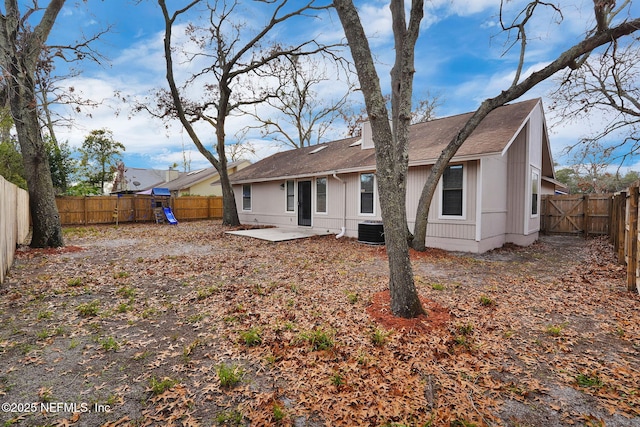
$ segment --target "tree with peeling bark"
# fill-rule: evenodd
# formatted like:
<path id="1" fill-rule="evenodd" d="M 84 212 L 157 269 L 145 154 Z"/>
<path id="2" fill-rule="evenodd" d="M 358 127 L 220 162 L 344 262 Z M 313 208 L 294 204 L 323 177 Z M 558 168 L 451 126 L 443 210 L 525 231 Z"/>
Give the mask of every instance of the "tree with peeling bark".
<path id="1" fill-rule="evenodd" d="M 356 8 L 351 0 L 335 0 L 334 4 L 344 29 L 358 75 L 371 127 L 376 156 L 376 172 L 382 218 L 385 225 L 385 241 L 390 269 L 389 286 L 391 298 L 391 310 L 395 315 L 410 318 L 424 313 L 414 282 L 407 238 L 409 234 L 406 209 L 406 179 L 408 171 L 408 139 L 411 120 L 411 103 L 413 83 L 415 48 L 423 15 L 423 0 L 413 1 L 408 24 L 406 19 L 403 1 L 392 0 L 390 5 L 392 15 L 396 58 L 391 74 L 391 125 L 388 119 L 389 115 L 369 45 Z"/>
<path id="2" fill-rule="evenodd" d="M 227 156 L 225 151 L 227 119 L 248 106 L 260 104 L 273 97 L 275 93 L 267 87 L 258 87 L 260 72 L 270 63 L 281 58 L 315 54 L 326 49 L 312 41 L 306 41 L 294 46 L 286 46 L 276 43 L 269 43 L 270 36 L 281 27 L 295 18 L 315 13 L 329 7 L 312 0 L 299 4 L 290 5 L 288 0 L 270 1 L 253 0 L 245 3 L 270 9 L 264 26 L 253 31 L 243 23 L 233 22 L 241 14 L 243 5 L 239 0 L 221 0 L 210 4 L 204 0 L 195 0 L 180 9 L 170 12 L 166 0 L 157 0 L 163 12 L 165 24 L 164 48 L 166 64 L 166 76 L 170 91 L 158 92 L 159 106 L 153 112 L 148 105 L 141 108 L 166 119 L 177 117 L 200 153 L 215 167 L 219 174 L 223 198 L 223 223 L 227 225 L 240 225 L 234 194 L 227 170 Z M 186 79 L 182 87 L 178 86 L 174 65 L 173 31 L 178 20 L 197 7 L 204 7 L 208 16 L 206 27 L 201 28 L 192 23 L 187 26 L 187 36 L 196 49 L 195 54 L 183 49 L 179 53 L 191 64 L 202 64 L 201 68 Z M 208 149 L 194 126 L 197 121 L 211 125 L 215 134 L 215 154 Z M 203 94 L 201 99 L 188 99 L 189 90 Z"/>
<path id="3" fill-rule="evenodd" d="M 439 180 L 450 161 L 464 142 L 491 111 L 516 99 L 538 84 L 564 69 L 579 67 L 595 48 L 611 44 L 615 40 L 632 34 L 640 28 L 640 18 L 630 18 L 612 27 L 612 17 L 619 12 L 606 3 L 594 0 L 597 27 L 588 33 L 584 40 L 562 53 L 559 57 L 541 69 L 523 78 L 522 72 L 527 44 L 527 24 L 537 7 L 558 7 L 539 1 L 532 1 L 519 13 L 510 25 L 505 25 L 502 13 L 500 15 L 505 31 L 515 31 L 515 40 L 520 41 L 520 61 L 512 84 L 495 97 L 486 99 L 446 147 L 431 168 L 420 198 L 416 215 L 416 222 L 413 234 L 408 231 L 406 208 L 406 181 L 408 166 L 408 128 L 410 119 L 414 65 L 414 51 L 424 7 L 422 0 L 412 0 L 408 23 L 404 0 L 391 0 L 390 5 L 395 45 L 395 62 L 391 72 L 392 124 L 387 120 L 387 113 L 371 51 L 356 8 L 351 0 L 334 0 L 334 4 L 346 35 L 359 78 L 371 124 L 376 156 L 378 185 L 382 219 L 385 225 L 385 234 L 390 272 L 389 285 L 391 297 L 391 310 L 395 315 L 403 317 L 415 317 L 423 312 L 415 287 L 409 254 L 409 246 L 419 250 L 425 250 L 426 231 L 429 208 Z"/>
<path id="4" fill-rule="evenodd" d="M 4 12 L 0 14 L 0 66 L 8 92 L 9 104 L 22 154 L 29 194 L 32 225 L 31 247 L 59 247 L 64 245 L 62 231 L 44 142 L 39 121 L 35 77 L 40 56 L 57 17 L 65 2 L 64 0 L 51 0 L 42 13 L 41 21 L 34 27 L 29 26 L 29 19 L 40 10 L 36 2 L 21 15 L 22 7 L 17 0 L 4 0 Z"/>

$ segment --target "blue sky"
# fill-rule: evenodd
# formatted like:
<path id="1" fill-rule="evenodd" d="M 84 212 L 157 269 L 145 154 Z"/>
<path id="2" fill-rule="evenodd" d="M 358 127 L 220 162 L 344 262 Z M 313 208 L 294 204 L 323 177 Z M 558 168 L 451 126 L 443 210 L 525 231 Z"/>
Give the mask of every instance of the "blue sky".
<path id="1" fill-rule="evenodd" d="M 69 142 L 72 147 L 79 147 L 90 130 L 104 128 L 112 130 L 115 139 L 126 146 L 125 164 L 130 167 L 165 169 L 175 162 L 181 167 L 185 158 L 189 160 L 191 170 L 209 166 L 177 122 L 168 126 L 144 113 L 133 114 L 128 104 L 121 102 L 115 93 L 130 100 L 147 96 L 154 88 L 167 88 L 162 48 L 163 20 L 156 0 L 119 0 L 78 2 L 69 0 L 60 15 L 49 43 L 69 42 L 83 33 L 89 35 L 108 25 L 114 29 L 93 47 L 110 60 L 102 66 L 89 63 L 81 65 L 82 73 L 64 83 L 89 98 L 102 101 L 102 106 L 74 115 L 74 127 L 58 129 L 58 138 Z M 441 102 L 436 115 L 446 116 L 475 110 L 483 99 L 494 96 L 510 84 L 517 63 L 518 49 L 504 50 L 509 41 L 500 28 L 498 18 L 499 0 L 434 0 L 426 3 L 422 30 L 416 53 L 416 74 L 414 86 L 415 94 L 439 94 Z M 560 21 L 557 13 L 549 8 L 539 11 L 530 28 L 525 73 L 541 68 L 583 37 L 584 33 L 593 26 L 591 0 L 560 0 L 564 18 Z M 393 61 L 393 42 L 387 0 L 357 1 L 363 22 L 379 65 L 379 73 L 384 90 L 388 87 L 390 65 Z M 324 14 L 318 18 L 299 20 L 281 28 L 275 38 L 289 41 L 313 36 L 332 43 L 342 39 L 342 29 L 335 15 Z M 554 159 L 563 165 L 567 160 L 561 154 L 564 147 L 574 142 L 599 123 L 598 118 L 576 123 L 559 120 L 546 108 L 548 124 L 561 123 L 550 127 L 550 137 Z M 258 149 L 256 160 L 283 148 L 279 147 L 255 133 L 253 141 Z M 542 97 L 546 105 L 550 105 L 548 94 L 555 84 L 549 80 L 520 98 Z M 263 16 L 257 8 L 242 13 L 248 26 L 259 25 Z M 235 119 L 230 122 L 227 133 L 231 138 L 248 120 Z M 507 15 L 511 16 L 526 3 L 519 0 L 508 2 Z M 202 127 L 198 130 L 211 145 L 215 137 L 209 127 Z M 344 136 L 344 129 L 338 127 L 331 136 L 336 139 Z M 177 69 L 178 78 L 183 78 L 189 67 L 185 65 Z M 186 1 L 168 0 L 169 7 L 183 6 Z M 176 37 L 183 37 L 182 26 L 173 31 Z M 638 15 L 639 6 L 632 6 L 633 15 Z M 331 85 L 332 90 L 341 91 L 341 85 Z M 328 87 L 321 95 L 332 96 Z M 362 99 L 356 93 L 354 100 L 359 103 Z"/>

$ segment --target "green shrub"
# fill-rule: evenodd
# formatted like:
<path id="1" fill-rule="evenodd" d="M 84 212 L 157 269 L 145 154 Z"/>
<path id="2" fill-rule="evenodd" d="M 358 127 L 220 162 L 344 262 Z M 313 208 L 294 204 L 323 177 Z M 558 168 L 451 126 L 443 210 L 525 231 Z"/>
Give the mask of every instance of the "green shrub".
<path id="1" fill-rule="evenodd" d="M 390 334 L 390 332 L 384 330 L 379 328 L 375 328 L 371 336 L 372 343 L 376 346 L 381 347 L 386 343 L 388 338 Z"/>
<path id="2" fill-rule="evenodd" d="M 119 343 L 112 337 L 108 337 L 104 338 L 99 338 L 98 342 L 105 351 L 117 351 L 120 347 Z"/>
<path id="3" fill-rule="evenodd" d="M 323 350 L 327 350 L 333 347 L 334 343 L 332 338 L 332 334 L 328 332 L 321 328 L 317 328 L 311 331 L 301 333 L 300 338 L 309 343 L 314 351 Z"/>
<path id="4" fill-rule="evenodd" d="M 552 336 L 557 337 L 561 335 L 563 330 L 565 326 L 564 324 L 560 325 L 548 325 L 546 328 L 546 333 Z"/>
<path id="5" fill-rule="evenodd" d="M 221 412 L 216 415 L 215 420 L 216 424 L 220 426 L 232 426 L 236 427 L 242 425 L 243 415 L 240 411 L 236 410 L 232 410 L 230 411 L 225 411 Z"/>
<path id="6" fill-rule="evenodd" d="M 262 343 L 261 331 L 260 328 L 254 327 L 246 331 L 239 332 L 242 339 L 247 346 L 256 346 Z"/>
<path id="7" fill-rule="evenodd" d="M 72 278 L 67 281 L 67 285 L 71 287 L 76 287 L 82 285 L 82 280 L 83 279 L 75 277 L 77 278 Z"/>
<path id="8" fill-rule="evenodd" d="M 92 317 L 97 315 L 99 311 L 99 307 L 100 303 L 98 300 L 95 300 L 89 303 L 80 304 L 77 308 L 80 315 L 84 317 Z"/>
<path id="9" fill-rule="evenodd" d="M 601 388 L 604 384 L 601 378 L 595 373 L 591 374 L 585 374 L 581 373 L 576 376 L 576 381 L 579 386 L 585 388 Z"/>
<path id="10" fill-rule="evenodd" d="M 216 372 L 218 376 L 220 383 L 221 387 L 225 388 L 229 388 L 239 383 L 244 375 L 244 370 L 239 366 L 232 364 L 230 365 L 222 364 L 216 367 Z"/>
<path id="11" fill-rule="evenodd" d="M 491 306 L 493 306 L 495 303 L 492 299 L 486 296 L 482 295 L 480 298 L 480 303 L 481 305 L 486 307 Z"/>
<path id="12" fill-rule="evenodd" d="M 354 292 L 347 292 L 346 295 L 348 300 L 350 304 L 355 304 L 358 302 L 359 298 L 359 294 Z"/>
<path id="13" fill-rule="evenodd" d="M 159 395 L 170 389 L 176 385 L 179 382 L 168 377 L 166 377 L 159 381 L 154 375 L 149 382 L 149 386 L 150 390 L 153 395 Z"/>
<path id="14" fill-rule="evenodd" d="M 273 414 L 273 418 L 276 423 L 280 422 L 285 418 L 286 414 L 283 407 L 278 403 L 274 401 L 272 410 Z"/>
<path id="15" fill-rule="evenodd" d="M 330 378 L 331 384 L 337 387 L 338 387 L 344 384 L 345 382 L 343 377 L 340 373 L 336 372 L 334 372 L 331 376 Z"/>

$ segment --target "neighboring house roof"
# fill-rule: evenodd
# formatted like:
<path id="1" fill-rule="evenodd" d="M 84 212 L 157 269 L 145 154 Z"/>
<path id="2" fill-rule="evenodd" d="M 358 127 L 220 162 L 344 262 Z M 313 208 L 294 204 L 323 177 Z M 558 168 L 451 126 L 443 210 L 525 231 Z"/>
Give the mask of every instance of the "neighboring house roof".
<path id="1" fill-rule="evenodd" d="M 218 175 L 219 175 L 215 167 L 211 167 L 180 174 L 178 178 L 164 184 L 163 186 L 169 188 L 170 191 L 178 191 L 188 189 L 194 185 L 210 178 L 217 178 L 212 182 L 216 182 L 219 180 Z M 227 169 L 230 170 L 248 161 L 244 160 L 227 163 Z"/>
<path id="2" fill-rule="evenodd" d="M 126 190 L 141 191 L 154 187 L 163 186 L 162 184 L 166 182 L 167 174 L 169 171 L 165 170 L 145 169 L 142 168 L 126 167 L 124 172 L 125 176 Z"/>
<path id="3" fill-rule="evenodd" d="M 356 137 L 277 153 L 254 164 L 234 174 L 230 180 L 235 183 L 308 176 L 330 172 L 345 172 L 375 169 L 375 149 L 363 149 L 357 144 L 360 138 Z M 490 113 L 462 145 L 454 158 L 475 158 L 485 155 L 502 153 L 504 149 L 508 147 L 535 107 L 542 101 L 538 98 L 500 107 Z M 409 165 L 433 164 L 441 152 L 474 113 L 467 113 L 412 125 L 410 129 L 409 144 Z"/>
<path id="4" fill-rule="evenodd" d="M 187 189 L 193 185 L 209 178 L 213 176 L 217 176 L 218 174 L 217 170 L 213 167 L 202 169 L 189 172 L 183 174 L 178 178 L 174 180 L 168 182 L 164 185 L 171 191 L 177 191 Z"/>

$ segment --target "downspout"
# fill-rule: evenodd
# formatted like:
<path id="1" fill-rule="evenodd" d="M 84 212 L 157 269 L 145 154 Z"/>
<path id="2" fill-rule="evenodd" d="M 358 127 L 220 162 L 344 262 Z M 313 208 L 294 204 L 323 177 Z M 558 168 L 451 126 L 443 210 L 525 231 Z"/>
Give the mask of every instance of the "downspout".
<path id="1" fill-rule="evenodd" d="M 340 232 L 336 235 L 336 239 L 338 239 L 344 236 L 346 232 L 346 210 L 347 202 L 346 185 L 346 181 L 345 181 L 337 176 L 337 171 L 332 174 L 333 178 L 337 180 L 343 184 L 343 199 L 344 197 L 343 204 L 343 225 Z"/>

